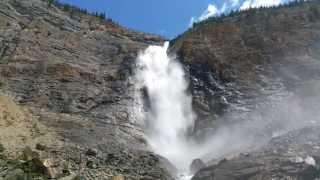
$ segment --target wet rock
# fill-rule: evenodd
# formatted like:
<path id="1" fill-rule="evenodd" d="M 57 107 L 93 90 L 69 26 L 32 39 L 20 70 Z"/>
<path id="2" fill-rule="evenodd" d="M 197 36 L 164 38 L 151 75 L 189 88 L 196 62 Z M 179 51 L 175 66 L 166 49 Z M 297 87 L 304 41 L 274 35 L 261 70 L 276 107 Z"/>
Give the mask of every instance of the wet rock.
<path id="1" fill-rule="evenodd" d="M 167 158 L 151 153 L 150 154 L 149 156 L 145 156 L 145 161 L 149 161 L 148 163 L 149 165 L 147 166 L 152 166 L 152 164 L 156 164 L 159 163 L 160 167 L 164 170 L 171 175 L 171 177 L 175 177 L 177 175 L 178 171 L 178 170 Z M 147 179 L 148 179 L 146 175 L 145 177 Z M 168 178 L 170 178 L 169 177 L 165 177 Z M 146 172 L 145 174 L 147 174 Z"/>
<path id="2" fill-rule="evenodd" d="M 301 164 L 291 164 L 284 160 L 278 163 L 273 164 L 265 159 L 269 157 L 256 157 L 261 158 L 266 160 L 260 163 L 255 160 L 250 160 L 246 159 L 242 160 L 232 160 L 232 161 L 202 169 L 191 179 L 196 180 L 215 179 L 222 180 L 234 180 L 238 179 L 267 180 L 274 178 L 281 179 L 292 179 L 297 180 L 301 179 L 308 180 L 312 180 L 318 177 L 320 171 L 312 166 Z M 273 159 L 274 162 L 277 159 Z"/>
<path id="3" fill-rule="evenodd" d="M 192 174 L 193 174 L 200 170 L 201 169 L 205 168 L 206 166 L 206 164 L 200 159 L 197 159 L 193 160 L 190 166 L 190 170 Z"/>
<path id="4" fill-rule="evenodd" d="M 255 151 L 246 156 L 241 155 L 228 160 L 221 161 L 217 164 L 206 167 L 197 172 L 192 179 L 197 180 L 215 179 L 222 180 L 251 179 L 250 180 L 290 179 L 297 180 L 313 180 L 320 177 L 320 170 L 316 160 L 319 158 L 320 149 L 316 148 L 319 143 L 318 138 L 320 134 L 319 129 L 319 125 L 315 127 L 308 127 L 298 130 L 294 130 L 276 138 L 271 141 L 261 149 Z M 308 146 L 311 142 L 315 146 Z"/>

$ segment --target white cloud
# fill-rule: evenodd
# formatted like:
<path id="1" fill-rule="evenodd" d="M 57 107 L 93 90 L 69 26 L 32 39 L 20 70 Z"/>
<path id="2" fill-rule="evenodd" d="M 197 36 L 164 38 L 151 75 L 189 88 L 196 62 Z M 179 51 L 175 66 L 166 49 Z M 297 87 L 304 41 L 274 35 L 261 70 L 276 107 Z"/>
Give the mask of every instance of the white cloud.
<path id="1" fill-rule="evenodd" d="M 231 6 L 234 7 L 238 5 L 239 4 L 239 0 L 231 0 Z"/>
<path id="2" fill-rule="evenodd" d="M 204 12 L 203 13 L 199 18 L 200 21 L 204 20 L 210 17 L 215 16 L 219 14 L 219 10 L 218 9 L 215 5 L 211 4 L 209 4 L 207 10 Z"/>
<path id="3" fill-rule="evenodd" d="M 196 22 L 196 18 L 195 17 L 191 17 L 190 21 L 189 22 L 189 26 L 187 27 L 192 27 L 195 22 Z"/>
<path id="4" fill-rule="evenodd" d="M 227 3 L 224 3 L 220 10 L 219 11 L 221 14 L 225 12 L 226 12 L 226 11 L 228 7 Z"/>
<path id="5" fill-rule="evenodd" d="M 189 27 L 193 27 L 191 26 L 196 22 L 202 21 L 209 18 L 210 17 L 219 15 L 221 12 L 215 5 L 211 4 L 209 4 L 207 8 L 202 14 L 201 16 L 197 18 L 193 17 L 190 19 L 189 23 Z"/>
<path id="6" fill-rule="evenodd" d="M 266 7 L 277 6 L 281 4 L 287 2 L 284 0 L 246 0 L 245 3 L 244 1 L 240 7 L 240 10 L 245 10 L 251 8 Z"/>
<path id="7" fill-rule="evenodd" d="M 246 1 L 241 5 L 240 10 L 243 10 L 251 8 L 252 2 L 251 0 L 248 0 Z"/>
<path id="8" fill-rule="evenodd" d="M 287 3 L 294 0 L 225 0 L 225 2 L 220 7 L 213 3 L 214 4 L 209 4 L 206 10 L 198 17 L 192 17 L 189 22 L 189 27 L 191 27 L 193 23 L 205 20 L 206 19 L 213 16 L 217 16 L 224 13 L 228 12 L 231 10 L 245 10 L 251 8 L 266 7 L 277 6 L 284 3 Z"/>

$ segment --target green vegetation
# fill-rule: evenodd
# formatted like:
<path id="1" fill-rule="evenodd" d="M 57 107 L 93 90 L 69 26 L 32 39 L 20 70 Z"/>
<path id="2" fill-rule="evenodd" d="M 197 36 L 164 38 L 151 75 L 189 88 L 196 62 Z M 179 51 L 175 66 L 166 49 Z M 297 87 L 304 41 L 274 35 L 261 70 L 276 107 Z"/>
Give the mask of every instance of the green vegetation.
<path id="1" fill-rule="evenodd" d="M 5 154 L 3 154 L 4 150 L 5 150 L 3 146 L 0 143 L 0 169 L 7 169 L 11 170 L 7 172 L 0 175 L 0 180 L 2 176 L 4 179 L 8 179 L 25 180 L 25 179 L 42 180 L 47 179 L 47 178 L 44 172 L 44 169 L 40 167 L 39 166 L 35 160 L 36 159 L 29 159 L 25 161 L 22 161 L 18 159 L 16 160 L 11 159 L 7 158 Z"/>
<path id="2" fill-rule="evenodd" d="M 170 41 L 173 43 L 180 38 L 186 34 L 194 31 L 200 27 L 208 25 L 212 25 L 214 26 L 219 23 L 223 22 L 227 19 L 230 18 L 243 16 L 246 17 L 250 16 L 254 16 L 260 13 L 264 15 L 265 16 L 267 16 L 273 13 L 266 13 L 266 10 L 271 10 L 283 8 L 299 6 L 302 5 L 307 7 L 305 8 L 309 8 L 311 12 L 315 15 L 311 18 L 318 18 L 320 15 L 320 8 L 319 3 L 316 2 L 318 1 L 311 1 L 295 0 L 295 1 L 285 4 L 279 5 L 281 6 L 267 7 L 253 8 L 241 11 L 237 10 L 238 11 L 231 11 L 227 13 L 223 14 L 219 16 L 213 16 L 205 20 L 199 22 L 195 22 L 184 34 L 179 35 Z M 317 14 L 319 11 L 319 15 Z"/>
<path id="3" fill-rule="evenodd" d="M 5 150 L 4 146 L 0 143 L 0 153 L 3 153 Z"/>
<path id="4" fill-rule="evenodd" d="M 52 5 L 55 1 L 56 0 L 48 0 L 48 7 L 51 7 Z"/>
<path id="5" fill-rule="evenodd" d="M 310 9 L 310 13 L 311 11 L 315 16 L 319 17 L 320 15 L 320 10 L 318 6 L 312 6 L 308 9 Z"/>
<path id="6" fill-rule="evenodd" d="M 78 175 L 72 180 L 86 180 L 86 178 L 84 176 Z"/>
<path id="7" fill-rule="evenodd" d="M 57 0 L 41 0 L 48 3 L 48 6 L 49 8 L 53 6 L 51 5 L 54 5 L 62 10 L 66 12 L 68 12 L 73 16 L 77 14 L 77 13 L 80 14 L 91 15 L 96 17 L 102 20 L 112 21 L 112 20 L 107 18 L 105 12 L 90 12 L 86 9 L 79 8 L 79 7 L 64 3 L 62 3 Z"/>

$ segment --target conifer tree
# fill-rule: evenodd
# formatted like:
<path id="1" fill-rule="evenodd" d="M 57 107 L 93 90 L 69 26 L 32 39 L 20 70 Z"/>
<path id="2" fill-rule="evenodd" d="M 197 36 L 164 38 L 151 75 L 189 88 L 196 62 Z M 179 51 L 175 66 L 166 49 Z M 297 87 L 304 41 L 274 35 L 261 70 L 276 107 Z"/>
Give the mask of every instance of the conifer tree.
<path id="1" fill-rule="evenodd" d="M 48 7 L 51 7 L 55 0 L 48 0 Z"/>

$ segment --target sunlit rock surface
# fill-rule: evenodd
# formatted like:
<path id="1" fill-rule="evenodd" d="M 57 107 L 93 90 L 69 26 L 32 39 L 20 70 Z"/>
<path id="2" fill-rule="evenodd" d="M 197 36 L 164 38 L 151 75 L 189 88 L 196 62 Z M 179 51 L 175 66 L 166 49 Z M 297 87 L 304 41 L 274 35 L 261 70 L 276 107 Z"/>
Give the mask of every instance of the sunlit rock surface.
<path id="1" fill-rule="evenodd" d="M 310 82 L 316 86 L 313 80 L 318 80 L 320 75 L 319 57 L 320 21 L 320 5 L 318 1 L 291 6 L 267 9 L 253 10 L 216 20 L 208 20 L 196 26 L 175 39 L 171 44 L 171 51 L 177 53 L 179 58 L 186 66 L 190 73 L 191 89 L 194 101 L 194 108 L 198 115 L 197 130 L 201 133 L 209 127 L 219 124 L 218 120 L 233 123 L 242 119 L 241 116 L 221 118 L 235 112 L 243 113 L 255 108 L 259 102 L 264 102 L 266 97 L 290 93 L 296 91 Z"/>
<path id="2" fill-rule="evenodd" d="M 319 0 L 282 7 L 247 11 L 227 17 L 209 20 L 199 24 L 174 40 L 171 45 L 171 52 L 178 54 L 178 58 L 184 63 L 189 73 L 191 84 L 190 90 L 193 96 L 194 108 L 198 116 L 194 133 L 195 139 L 200 139 L 207 136 L 212 141 L 211 148 L 206 156 L 202 157 L 210 166 L 199 171 L 193 179 L 197 180 L 214 179 L 309 179 L 314 179 L 319 176 L 318 167 L 309 164 L 317 163 L 317 155 L 310 152 L 316 150 L 320 143 L 317 134 L 319 119 L 319 102 L 320 57 L 319 50 L 320 30 L 320 5 Z M 297 138 L 302 138 L 314 134 L 311 146 L 305 146 L 297 142 Z M 287 139 L 288 132 L 306 132 Z M 301 163 L 292 163 L 291 158 L 300 157 Z M 313 127 L 310 131 L 300 128 Z M 268 148 L 261 150 L 268 143 Z M 306 158 L 313 163 L 307 163 Z M 281 149 L 287 153 L 282 154 Z M 246 154 L 237 157 L 241 153 Z M 285 146 L 290 144 L 290 148 Z"/>
<path id="3" fill-rule="evenodd" d="M 48 140 L 43 142 L 48 148 L 42 153 L 57 159 L 67 161 L 73 173 L 80 173 L 89 179 L 107 179 L 120 174 L 131 179 L 136 179 L 145 177 L 150 179 L 166 179 L 170 177 L 161 166 L 160 159 L 152 153 L 148 151 L 141 128 L 138 124 L 132 111 L 134 104 L 134 88 L 130 79 L 135 60 L 139 51 L 144 49 L 150 44 L 162 44 L 163 39 L 153 35 L 136 32 L 122 27 L 110 21 L 105 21 L 70 8 L 66 11 L 54 5 L 48 6 L 47 1 L 33 0 L 0 0 L 0 86 L 1 94 L 14 100 L 16 104 L 28 110 L 44 126 L 54 132 L 57 143 Z M 15 139 L 8 138 L 0 141 L 10 153 L 12 147 L 6 145 Z M 89 148 L 97 149 L 98 153 L 95 157 L 85 155 Z M 33 138 L 26 135 L 20 137 L 34 150 L 36 142 L 31 144 L 27 138 Z M 14 125 L 2 123 L 6 119 L 0 119 L 2 133 L 5 127 Z M 18 146 L 15 150 L 19 152 Z"/>
<path id="4" fill-rule="evenodd" d="M 109 21 L 105 21 L 76 11 L 63 11 L 54 5 L 49 7 L 47 2 L 38 0 L 1 0 L 0 5 L 0 89 L 1 93 L 0 126 L 0 178 L 12 175 L 25 176 L 38 166 L 33 161 L 51 159 L 60 162 L 55 170 L 62 171 L 62 176 L 73 177 L 76 173 L 89 179 L 172 179 L 163 166 L 176 170 L 167 160 L 149 151 L 144 134 L 135 113 L 135 88 L 131 81 L 138 52 L 144 50 L 150 45 L 162 45 L 165 40 L 159 37 L 126 29 Z M 195 130 L 190 135 L 195 141 L 209 136 L 212 141 L 207 146 L 206 157 L 200 157 L 208 166 L 196 173 L 193 179 L 197 180 L 212 179 L 284 179 L 288 178 L 309 180 L 318 176 L 319 146 L 318 123 L 319 111 L 319 70 L 320 6 L 318 1 L 288 7 L 245 12 L 213 22 L 208 21 L 191 29 L 171 42 L 170 49 L 185 66 L 186 73 L 191 85 L 189 89 L 193 97 L 193 107 L 197 115 Z M 14 161 L 21 168 L 15 169 L 9 162 L 23 153 L 24 143 L 30 146 L 33 157 L 26 161 Z M 33 175 L 46 179 L 48 174 L 41 171 L 32 171 Z M 20 130 L 17 134 L 11 129 Z"/>

